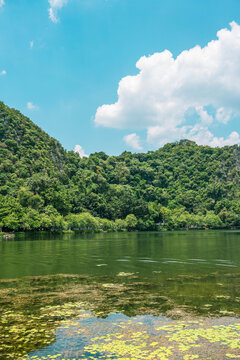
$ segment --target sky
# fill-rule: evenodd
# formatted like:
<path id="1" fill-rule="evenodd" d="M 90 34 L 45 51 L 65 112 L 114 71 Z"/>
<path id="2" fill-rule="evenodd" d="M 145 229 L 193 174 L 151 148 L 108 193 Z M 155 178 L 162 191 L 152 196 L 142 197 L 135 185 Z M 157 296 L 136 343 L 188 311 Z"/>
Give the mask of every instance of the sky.
<path id="1" fill-rule="evenodd" d="M 9 106 L 21 111 L 50 135 L 60 141 L 67 150 L 75 150 L 82 156 L 102 150 L 110 155 L 117 155 L 124 151 L 143 152 L 157 149 L 167 143 L 187 138 L 203 145 L 220 146 L 240 144 L 240 0 L 66 0 L 0 0 L 0 99 Z"/>

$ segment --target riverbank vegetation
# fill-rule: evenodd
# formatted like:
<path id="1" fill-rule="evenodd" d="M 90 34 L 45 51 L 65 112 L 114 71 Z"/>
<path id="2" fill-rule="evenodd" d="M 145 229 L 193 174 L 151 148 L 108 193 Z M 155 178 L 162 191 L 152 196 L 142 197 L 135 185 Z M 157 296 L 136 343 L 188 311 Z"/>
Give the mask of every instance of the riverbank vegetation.
<path id="1" fill-rule="evenodd" d="M 83 231 L 90 230 L 144 230 L 200 228 L 234 228 L 240 226 L 240 147 L 236 145 L 230 147 L 214 148 L 207 146 L 199 146 L 192 141 L 184 140 L 166 145 L 160 150 L 134 154 L 125 152 L 118 156 L 109 156 L 102 152 L 92 154 L 87 158 L 82 159 L 72 151 L 68 152 L 55 140 L 19 112 L 0 103 L 0 228 L 4 231 L 51 230 L 78 229 Z"/>

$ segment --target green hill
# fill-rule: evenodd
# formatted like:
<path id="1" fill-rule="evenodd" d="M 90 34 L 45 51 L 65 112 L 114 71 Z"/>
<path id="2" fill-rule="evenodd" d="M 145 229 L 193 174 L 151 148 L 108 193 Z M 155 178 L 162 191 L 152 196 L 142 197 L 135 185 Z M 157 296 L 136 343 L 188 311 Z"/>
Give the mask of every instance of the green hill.
<path id="1" fill-rule="evenodd" d="M 65 151 L 58 141 L 52 138 L 19 112 L 0 103 L 0 225 L 5 230 L 29 230 L 75 228 L 84 229 L 90 228 L 154 230 L 158 228 L 211 228 L 224 227 L 228 228 L 240 226 L 240 147 L 236 145 L 222 148 L 212 148 L 208 146 L 199 146 L 188 140 L 168 144 L 156 151 L 134 154 L 126 151 L 119 156 L 108 156 L 103 152 L 91 154 L 89 158 L 80 159 L 76 153 Z"/>

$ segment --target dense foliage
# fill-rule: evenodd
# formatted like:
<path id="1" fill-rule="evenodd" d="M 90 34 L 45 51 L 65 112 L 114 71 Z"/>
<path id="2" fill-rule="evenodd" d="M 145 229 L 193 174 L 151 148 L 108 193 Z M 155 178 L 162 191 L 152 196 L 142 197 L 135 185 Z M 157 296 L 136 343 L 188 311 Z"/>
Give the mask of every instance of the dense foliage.
<path id="1" fill-rule="evenodd" d="M 214 148 L 207 146 L 199 146 L 188 140 L 168 144 L 156 151 L 150 151 L 146 154 L 125 152 L 118 156 L 108 156 L 103 152 L 91 154 L 89 158 L 80 159 L 77 153 L 65 151 L 62 146 L 19 112 L 0 103 L 0 227 L 6 230 L 69 229 L 125 229 L 154 230 L 160 227 L 169 229 L 182 228 L 230 228 L 240 226 L 240 147 L 236 145 L 230 147 Z"/>

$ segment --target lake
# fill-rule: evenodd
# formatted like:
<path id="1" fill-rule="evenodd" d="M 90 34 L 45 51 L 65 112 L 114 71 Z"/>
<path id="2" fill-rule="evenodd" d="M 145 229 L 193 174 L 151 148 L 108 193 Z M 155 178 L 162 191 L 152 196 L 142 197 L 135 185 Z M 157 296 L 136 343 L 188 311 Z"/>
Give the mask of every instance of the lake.
<path id="1" fill-rule="evenodd" d="M 0 241 L 0 300 L 1 306 L 0 335 L 0 358 L 5 359 L 148 359 L 223 359 L 232 358 L 237 359 L 240 353 L 240 231 L 187 231 L 186 232 L 110 233 L 91 234 L 67 233 L 63 234 L 41 233 L 17 234 L 14 241 Z"/>

